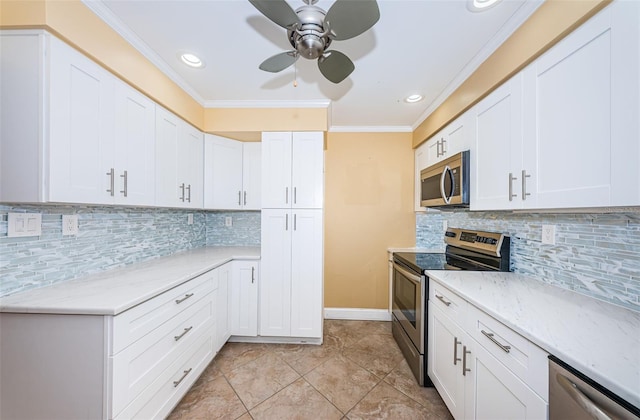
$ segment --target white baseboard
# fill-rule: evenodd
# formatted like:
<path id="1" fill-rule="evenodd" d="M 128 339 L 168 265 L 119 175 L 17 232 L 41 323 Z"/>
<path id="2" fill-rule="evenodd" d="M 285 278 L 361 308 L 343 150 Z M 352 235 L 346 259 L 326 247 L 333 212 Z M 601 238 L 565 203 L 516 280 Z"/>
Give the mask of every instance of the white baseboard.
<path id="1" fill-rule="evenodd" d="M 353 308 L 324 308 L 324 318 L 327 319 L 352 320 L 361 320 L 384 321 L 391 321 L 391 315 L 389 311 L 385 309 L 375 309 Z"/>

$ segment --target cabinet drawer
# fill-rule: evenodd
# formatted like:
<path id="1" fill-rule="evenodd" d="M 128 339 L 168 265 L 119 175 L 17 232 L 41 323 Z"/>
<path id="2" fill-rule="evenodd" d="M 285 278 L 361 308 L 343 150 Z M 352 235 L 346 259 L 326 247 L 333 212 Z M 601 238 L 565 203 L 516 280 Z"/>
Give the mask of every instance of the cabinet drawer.
<path id="1" fill-rule="evenodd" d="M 169 290 L 118 315 L 113 318 L 113 338 L 111 356 L 116 354 L 160 325 L 197 302 L 213 290 L 218 287 L 218 278 L 214 269 L 183 284 Z"/>
<path id="2" fill-rule="evenodd" d="M 547 353 L 522 336 L 472 305 L 468 306 L 468 321 L 470 325 L 469 334 L 492 355 L 504 365 L 546 401 L 548 401 L 548 380 Z"/>
<path id="3" fill-rule="evenodd" d="M 431 302 L 452 320 L 460 325 L 464 325 L 464 319 L 467 305 L 466 301 L 450 290 L 435 281 L 431 280 L 429 282 L 429 301 Z"/>
<path id="4" fill-rule="evenodd" d="M 214 357 L 214 333 L 210 331 L 196 339 L 195 343 L 177 357 L 171 365 L 166 369 L 136 398 L 114 419 L 118 420 L 135 418 L 146 419 L 165 418 L 204 370 Z"/>
<path id="5" fill-rule="evenodd" d="M 191 346 L 198 337 L 214 333 L 214 303 L 217 291 L 214 291 L 137 341 L 113 357 L 112 361 L 113 383 L 113 393 L 112 414 L 117 415 L 126 405 L 146 388 L 175 360 L 176 356 Z"/>

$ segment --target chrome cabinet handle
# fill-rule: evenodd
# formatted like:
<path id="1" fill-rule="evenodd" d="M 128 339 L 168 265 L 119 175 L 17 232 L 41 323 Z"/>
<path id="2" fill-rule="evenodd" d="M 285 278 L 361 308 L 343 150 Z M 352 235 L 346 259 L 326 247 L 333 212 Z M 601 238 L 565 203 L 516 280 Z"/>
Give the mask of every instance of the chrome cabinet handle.
<path id="1" fill-rule="evenodd" d="M 254 283 L 255 279 L 255 267 L 252 266 L 251 271 L 251 280 L 252 284 Z"/>
<path id="2" fill-rule="evenodd" d="M 287 188 L 286 186 L 285 199 L 285 204 L 288 204 L 289 190 L 288 186 Z"/>
<path id="3" fill-rule="evenodd" d="M 489 333 L 484 330 L 481 330 L 481 333 L 491 340 L 491 341 L 503 350 L 504 352 L 509 353 L 511 348 L 510 346 L 506 345 L 503 344 L 496 340 L 494 336 L 494 333 Z"/>
<path id="4" fill-rule="evenodd" d="M 437 158 L 440 157 L 441 153 L 440 152 L 440 144 L 441 146 L 440 140 L 437 140 L 436 147 L 436 154 L 437 154 L 436 156 Z"/>
<path id="5" fill-rule="evenodd" d="M 288 231 L 288 214 L 286 214 L 285 226 L 285 230 Z"/>
<path id="6" fill-rule="evenodd" d="M 583 408 L 586 413 L 590 414 L 593 419 L 600 420 L 613 420 L 605 413 L 590 399 L 582 392 L 580 390 L 577 385 L 560 373 L 556 373 L 556 379 L 559 384 L 579 406 Z"/>
<path id="7" fill-rule="evenodd" d="M 463 364 L 462 369 L 463 376 L 466 376 L 466 372 L 470 372 L 472 370 L 469 368 L 467 368 L 467 358 L 466 356 L 472 352 L 466 349 L 468 348 L 465 346 L 463 346 L 463 356 L 462 360 Z"/>
<path id="8" fill-rule="evenodd" d="M 187 184 L 189 185 L 186 188 L 187 192 L 188 190 L 188 195 L 186 201 L 190 203 L 191 201 L 191 184 Z"/>
<path id="9" fill-rule="evenodd" d="M 194 326 L 191 326 L 187 328 L 184 328 L 184 330 L 180 335 L 176 336 L 174 336 L 174 340 L 177 341 L 178 341 L 188 333 L 193 327 Z"/>
<path id="10" fill-rule="evenodd" d="M 441 154 L 443 157 L 446 153 L 445 145 L 446 143 L 446 141 L 443 137 L 441 140 Z"/>
<path id="11" fill-rule="evenodd" d="M 458 358 L 457 351 L 457 346 L 460 344 L 462 344 L 462 342 L 457 340 L 457 337 L 454 337 L 454 349 L 453 364 L 456 365 L 457 365 L 457 361 L 462 361 L 460 360 L 462 359 Z"/>
<path id="12" fill-rule="evenodd" d="M 183 302 L 188 299 L 194 295 L 194 293 L 188 293 L 190 294 L 185 294 L 185 297 L 180 299 L 175 300 L 175 303 L 178 304 L 182 303 Z"/>
<path id="13" fill-rule="evenodd" d="M 526 197 L 531 195 L 531 194 L 526 192 L 526 179 L 532 177 L 526 173 L 526 170 L 522 170 L 522 199 L 523 201 L 526 200 Z"/>
<path id="14" fill-rule="evenodd" d="M 244 191 L 244 205 L 247 205 L 247 193 L 248 192 Z"/>
<path id="15" fill-rule="evenodd" d="M 294 225 L 293 230 L 296 231 L 297 229 L 297 214 L 294 214 Z"/>
<path id="16" fill-rule="evenodd" d="M 297 202 L 297 187 L 294 187 L 293 190 L 293 204 L 296 204 Z"/>
<path id="17" fill-rule="evenodd" d="M 110 188 L 105 191 L 111 194 L 110 195 L 110 196 L 114 197 L 114 172 L 115 174 L 114 168 L 111 168 L 109 172 L 106 173 L 107 176 L 110 176 Z"/>
<path id="18" fill-rule="evenodd" d="M 241 196 L 242 192 L 240 191 L 238 191 L 238 205 L 240 206 L 242 204 L 241 200 Z"/>
<path id="19" fill-rule="evenodd" d="M 513 181 L 518 179 L 515 176 L 514 178 L 512 173 L 509 173 L 509 201 L 513 201 L 513 198 L 518 196 L 515 194 L 513 192 Z"/>
<path id="20" fill-rule="evenodd" d="M 192 368 L 187 369 L 189 370 L 184 370 L 183 373 L 182 377 L 178 380 L 177 381 L 173 381 L 173 386 L 176 387 L 181 383 L 192 370 Z"/>
<path id="21" fill-rule="evenodd" d="M 179 198 L 183 203 L 185 200 L 185 185 L 183 182 L 179 187 L 181 190 L 181 196 Z"/>
<path id="22" fill-rule="evenodd" d="M 122 178 L 123 178 L 123 190 L 120 190 L 120 193 L 122 193 L 124 197 L 127 197 L 128 193 L 127 194 L 128 186 L 128 172 L 125 170 L 122 175 L 119 176 Z"/>
<path id="23" fill-rule="evenodd" d="M 451 302 L 446 300 L 442 295 L 440 295 L 436 294 L 435 297 L 447 306 L 450 306 L 451 304 Z"/>

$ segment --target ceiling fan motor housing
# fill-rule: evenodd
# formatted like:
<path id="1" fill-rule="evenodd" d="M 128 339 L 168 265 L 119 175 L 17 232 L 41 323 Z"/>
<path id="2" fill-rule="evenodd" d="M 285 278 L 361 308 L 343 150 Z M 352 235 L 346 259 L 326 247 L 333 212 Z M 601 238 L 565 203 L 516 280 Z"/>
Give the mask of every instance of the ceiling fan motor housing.
<path id="1" fill-rule="evenodd" d="M 288 30 L 288 36 L 291 44 L 302 57 L 309 59 L 315 59 L 321 56 L 325 50 L 331 43 L 328 33 L 324 28 L 325 11 L 315 6 L 307 5 L 295 10 L 300 20 L 300 26 L 292 30 Z"/>

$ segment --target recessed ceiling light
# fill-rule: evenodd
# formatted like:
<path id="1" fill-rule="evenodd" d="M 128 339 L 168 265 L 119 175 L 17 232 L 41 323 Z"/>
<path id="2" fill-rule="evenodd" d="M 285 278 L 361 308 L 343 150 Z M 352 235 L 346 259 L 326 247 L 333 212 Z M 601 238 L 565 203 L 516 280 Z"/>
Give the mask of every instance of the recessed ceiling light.
<path id="1" fill-rule="evenodd" d="M 423 96 L 419 94 L 412 94 L 404 99 L 405 102 L 409 103 L 413 103 L 421 101 L 423 98 Z"/>
<path id="2" fill-rule="evenodd" d="M 180 60 L 185 64 L 191 67 L 198 68 L 204 67 L 204 63 L 199 57 L 194 54 L 190 53 L 181 53 L 183 54 L 179 54 Z"/>
<path id="3" fill-rule="evenodd" d="M 488 9 L 496 5 L 500 0 L 468 0 L 467 6 L 470 11 L 475 12 L 483 11 Z"/>

